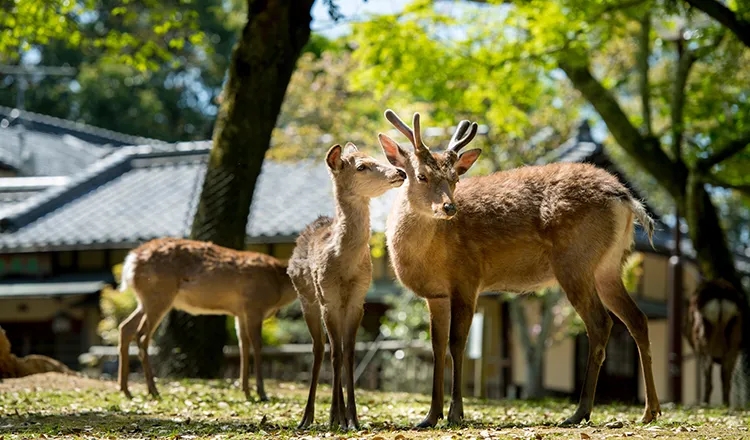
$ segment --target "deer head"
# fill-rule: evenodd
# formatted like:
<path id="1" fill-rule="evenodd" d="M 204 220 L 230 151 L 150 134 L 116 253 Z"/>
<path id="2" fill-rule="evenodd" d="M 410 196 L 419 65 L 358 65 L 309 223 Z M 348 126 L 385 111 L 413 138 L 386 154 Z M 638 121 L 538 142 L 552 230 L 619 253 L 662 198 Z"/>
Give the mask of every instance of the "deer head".
<path id="1" fill-rule="evenodd" d="M 413 130 L 391 110 L 387 109 L 384 116 L 396 128 L 408 138 L 414 147 L 414 153 L 405 151 L 392 139 L 381 132 L 378 136 L 383 150 L 390 163 L 405 170 L 409 180 L 408 189 L 408 196 L 411 206 L 419 213 L 441 219 L 450 219 L 456 215 L 458 210 L 454 202 L 453 195 L 458 178 L 472 166 L 481 153 L 480 149 L 469 150 L 459 155 L 460 150 L 474 138 L 477 132 L 477 124 L 464 120 L 459 123 L 446 151 L 441 153 L 434 153 L 423 143 L 420 130 L 420 114 L 415 112 L 413 119 Z"/>
<path id="2" fill-rule="evenodd" d="M 326 162 L 337 187 L 345 188 L 348 195 L 370 198 L 378 197 L 390 189 L 401 186 L 406 178 L 406 173 L 402 170 L 380 162 L 366 154 L 359 152 L 357 148 L 353 143 L 349 142 L 344 150 L 339 144 L 330 147 L 326 157 Z"/>

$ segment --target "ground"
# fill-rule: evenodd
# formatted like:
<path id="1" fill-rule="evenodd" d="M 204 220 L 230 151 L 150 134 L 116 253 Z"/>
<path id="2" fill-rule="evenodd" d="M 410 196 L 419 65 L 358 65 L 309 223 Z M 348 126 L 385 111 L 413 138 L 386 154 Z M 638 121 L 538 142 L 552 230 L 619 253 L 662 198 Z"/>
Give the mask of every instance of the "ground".
<path id="1" fill-rule="evenodd" d="M 437 429 L 418 431 L 411 428 L 427 412 L 430 396 L 400 393 L 390 393 L 358 390 L 357 394 L 362 431 L 328 433 L 326 429 L 331 389 L 324 385 L 319 388 L 316 409 L 316 423 L 311 430 L 298 431 L 294 428 L 301 416 L 307 393 L 306 384 L 267 382 L 271 402 L 246 402 L 242 394 L 231 381 L 159 381 L 162 399 L 157 401 L 147 397 L 142 383 L 131 386 L 136 398 L 128 400 L 118 393 L 114 382 L 49 373 L 0 382 L 0 439 L 35 438 L 162 438 L 181 439 L 278 438 L 291 439 L 362 438 L 374 440 L 447 439 L 584 439 L 632 438 L 729 439 L 750 438 L 747 426 L 750 421 L 750 413 L 723 409 L 675 408 L 665 405 L 663 417 L 657 422 L 646 426 L 635 423 L 642 411 L 641 407 L 617 405 L 596 405 L 592 423 L 572 428 L 561 428 L 554 425 L 574 410 L 573 403 L 548 399 L 542 402 L 465 400 L 466 424 L 452 429 L 442 420 Z"/>

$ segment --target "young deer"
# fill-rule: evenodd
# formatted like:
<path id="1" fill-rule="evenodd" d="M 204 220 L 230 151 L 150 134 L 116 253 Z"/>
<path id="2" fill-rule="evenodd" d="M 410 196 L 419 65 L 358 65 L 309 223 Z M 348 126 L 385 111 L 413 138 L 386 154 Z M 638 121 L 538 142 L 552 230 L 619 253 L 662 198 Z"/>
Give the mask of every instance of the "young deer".
<path id="1" fill-rule="evenodd" d="M 448 419 L 453 424 L 463 419 L 461 382 L 463 355 L 479 292 L 487 291 L 530 292 L 558 282 L 585 323 L 590 341 L 586 376 L 577 410 L 563 424 L 575 424 L 590 418 L 598 374 L 605 357 L 605 349 L 612 324 L 607 307 L 624 322 L 638 345 L 646 388 L 645 423 L 653 420 L 660 410 L 652 373 L 647 320 L 626 291 L 621 280 L 622 263 L 633 242 L 633 217 L 637 218 L 652 236 L 653 223 L 643 207 L 615 177 L 601 169 L 586 164 L 558 164 L 525 167 L 459 181 L 459 176 L 465 173 L 479 157 L 481 149 L 457 153 L 475 137 L 477 125 L 462 120 L 445 152 L 433 154 L 421 140 L 419 114 L 414 115 L 414 131 L 388 109 L 384 115 L 414 145 L 414 153 L 405 151 L 387 135 L 380 134 L 379 139 L 389 162 L 406 170 L 408 182 L 401 190 L 387 221 L 387 245 L 399 280 L 428 303 L 434 362 L 433 392 L 429 413 L 418 427 L 434 426 L 443 414 L 443 380 L 446 349 L 449 348 L 453 363 L 452 393 Z"/>
<path id="2" fill-rule="evenodd" d="M 288 272 L 298 293 L 305 319 L 312 337 L 314 358 L 309 393 L 300 428 L 308 427 L 313 421 L 316 389 L 325 345 L 321 317 L 327 330 L 330 347 L 333 375 L 332 402 L 330 413 L 330 429 L 338 427 L 359 429 L 354 392 L 354 346 L 363 311 L 364 298 L 371 282 L 372 270 L 369 245 L 370 233 L 369 199 L 382 195 L 391 188 L 400 187 L 406 177 L 404 171 L 381 163 L 358 151 L 354 145 L 349 142 L 344 153 L 340 145 L 333 146 L 328 152 L 326 159 L 334 185 L 335 218 L 321 217 L 305 229 L 297 240 L 297 245 L 290 260 Z M 344 408 L 341 372 L 343 361 L 346 374 L 347 404 Z"/>
<path id="3" fill-rule="evenodd" d="M 262 321 L 271 316 L 280 308 L 294 300 L 296 295 L 290 279 L 286 273 L 286 264 L 268 255 L 225 248 L 210 243 L 181 239 L 165 238 L 152 240 L 131 251 L 126 258 L 123 268 L 120 290 L 132 288 L 138 300 L 138 307 L 120 326 L 119 352 L 120 356 L 118 381 L 122 392 L 129 397 L 128 382 L 129 365 L 128 347 L 133 335 L 137 334 L 137 343 L 149 393 L 158 396 L 148 355 L 149 341 L 165 314 L 174 307 L 194 315 L 205 314 L 234 315 L 241 356 L 241 388 L 249 400 L 250 394 L 248 381 L 249 369 L 249 346 L 253 344 L 257 391 L 261 401 L 269 400 L 264 390 L 261 366 L 262 341 L 261 336 Z"/>
<path id="4" fill-rule="evenodd" d="M 712 388 L 712 370 L 714 362 L 721 366 L 722 400 L 724 405 L 729 405 L 731 379 L 742 344 L 743 327 L 746 314 L 746 303 L 742 294 L 738 291 L 727 281 L 720 279 L 701 283 L 690 301 L 689 310 L 687 318 L 687 337 L 697 356 L 701 367 L 705 375 L 703 402 L 709 404 Z"/>

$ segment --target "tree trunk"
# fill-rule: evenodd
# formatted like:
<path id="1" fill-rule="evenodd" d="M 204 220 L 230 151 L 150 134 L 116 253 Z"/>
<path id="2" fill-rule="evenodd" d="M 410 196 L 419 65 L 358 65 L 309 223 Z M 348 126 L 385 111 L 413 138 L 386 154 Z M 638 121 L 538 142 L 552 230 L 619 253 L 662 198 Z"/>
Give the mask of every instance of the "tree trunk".
<path id="1" fill-rule="evenodd" d="M 696 251 L 702 274 L 709 279 L 724 278 L 742 291 L 743 287 L 735 267 L 731 251 L 728 246 L 726 237 L 720 224 L 716 209 L 704 184 L 696 174 L 690 173 L 686 193 L 686 205 L 684 210 L 691 240 Z"/>
<path id="2" fill-rule="evenodd" d="M 528 375 L 526 393 L 525 399 L 539 399 L 543 398 L 545 393 L 544 390 L 544 343 L 540 343 L 538 342 L 527 348 L 526 359 L 527 357 Z"/>
<path id="3" fill-rule="evenodd" d="M 191 238 L 210 242 L 236 249 L 243 249 L 245 245 L 247 221 L 255 187 L 287 87 L 299 56 L 310 35 L 310 28 L 312 0 L 248 0 L 247 22 L 233 51 L 227 82 L 222 93 L 223 98 L 214 129 L 213 144 L 201 193 L 191 232 Z M 169 315 L 159 345 L 164 356 L 159 364 L 164 367 L 161 373 L 192 377 L 216 377 L 220 371 L 226 337 L 227 318 L 223 316 L 201 316 L 195 317 L 173 310 Z"/>

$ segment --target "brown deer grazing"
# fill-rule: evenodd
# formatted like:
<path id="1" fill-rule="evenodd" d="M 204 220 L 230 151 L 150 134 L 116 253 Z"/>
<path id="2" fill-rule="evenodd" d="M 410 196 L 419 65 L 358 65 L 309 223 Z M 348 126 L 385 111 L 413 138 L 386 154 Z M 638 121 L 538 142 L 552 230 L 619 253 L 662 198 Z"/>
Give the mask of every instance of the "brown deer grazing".
<path id="1" fill-rule="evenodd" d="M 370 234 L 370 199 L 384 194 L 388 189 L 401 186 L 406 177 L 404 171 L 379 162 L 365 154 L 358 152 L 354 144 L 348 143 L 345 153 L 338 144 L 329 149 L 326 159 L 334 185 L 335 218 L 321 217 L 305 229 L 297 240 L 297 245 L 290 260 L 288 272 L 298 293 L 305 319 L 312 337 L 314 358 L 309 393 L 300 428 L 308 427 L 313 421 L 316 390 L 325 344 L 321 317 L 328 334 L 333 374 L 332 403 L 330 413 L 330 427 L 359 429 L 354 392 L 354 349 L 356 336 L 363 314 L 363 303 L 372 278 L 372 267 L 369 244 Z M 344 406 L 341 372 L 343 362 L 346 374 L 347 406 Z"/>
<path id="2" fill-rule="evenodd" d="M 407 152 L 385 134 L 378 135 L 384 151 L 392 165 L 404 168 L 408 176 L 407 183 L 400 191 L 387 223 L 387 245 L 399 280 L 418 295 L 426 299 L 429 311 L 434 363 L 432 402 L 428 414 L 418 427 L 434 426 L 443 414 L 443 380 L 446 349 L 450 349 L 453 365 L 452 390 L 448 421 L 456 424 L 463 419 L 461 380 L 464 349 L 479 293 L 485 291 L 530 292 L 558 282 L 585 323 L 590 341 L 586 376 L 577 410 L 563 424 L 575 424 L 590 418 L 598 376 L 612 324 L 607 307 L 626 324 L 639 349 L 646 390 L 644 422 L 652 421 L 660 411 L 652 372 L 647 320 L 626 291 L 621 280 L 622 263 L 632 244 L 634 216 L 642 223 L 651 238 L 653 222 L 642 206 L 616 178 L 604 170 L 585 164 L 558 164 L 525 167 L 458 181 L 480 156 L 479 148 L 457 154 L 476 135 L 477 125 L 462 120 L 445 152 L 433 154 L 421 140 L 419 114 L 414 115 L 414 131 L 388 109 L 384 115 L 414 145 L 414 152 Z"/>
<path id="3" fill-rule="evenodd" d="M 705 281 L 699 285 L 690 301 L 687 319 L 687 337 L 699 360 L 700 365 L 705 375 L 703 402 L 709 404 L 712 389 L 712 369 L 714 362 L 721 366 L 722 396 L 724 405 L 729 405 L 731 378 L 741 347 L 746 304 L 742 295 L 728 281 L 720 280 Z"/>
<path id="4" fill-rule="evenodd" d="M 158 396 L 148 355 L 149 341 L 165 314 L 174 307 L 194 315 L 210 314 L 235 316 L 237 333 L 241 355 L 241 388 L 249 400 L 250 394 L 248 381 L 249 369 L 249 345 L 253 344 L 257 391 L 261 401 L 269 400 L 264 390 L 261 366 L 261 335 L 262 321 L 271 316 L 280 308 L 294 300 L 296 296 L 291 281 L 286 273 L 286 264 L 268 255 L 225 248 L 210 243 L 181 239 L 166 238 L 152 240 L 131 251 L 125 259 L 120 290 L 132 288 L 138 300 L 138 307 L 120 326 L 119 353 L 119 387 L 129 398 L 128 381 L 128 347 L 133 335 L 137 334 L 137 343 L 149 393 Z"/>

